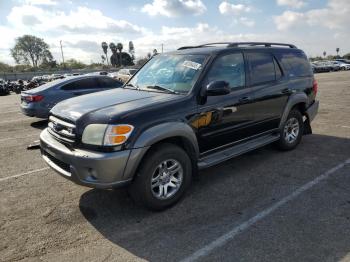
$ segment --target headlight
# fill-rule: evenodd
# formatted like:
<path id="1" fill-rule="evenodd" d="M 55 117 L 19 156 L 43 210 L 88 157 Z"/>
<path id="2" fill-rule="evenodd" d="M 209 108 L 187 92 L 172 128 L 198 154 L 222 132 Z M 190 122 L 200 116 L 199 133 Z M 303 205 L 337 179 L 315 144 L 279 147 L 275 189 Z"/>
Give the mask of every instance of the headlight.
<path id="1" fill-rule="evenodd" d="M 111 146 L 120 145 L 126 142 L 126 141 L 131 134 L 134 128 L 133 126 L 129 125 L 119 124 L 121 125 L 116 125 L 94 124 L 90 124 L 84 130 L 82 138 L 82 142 L 86 144 L 103 146 Z"/>

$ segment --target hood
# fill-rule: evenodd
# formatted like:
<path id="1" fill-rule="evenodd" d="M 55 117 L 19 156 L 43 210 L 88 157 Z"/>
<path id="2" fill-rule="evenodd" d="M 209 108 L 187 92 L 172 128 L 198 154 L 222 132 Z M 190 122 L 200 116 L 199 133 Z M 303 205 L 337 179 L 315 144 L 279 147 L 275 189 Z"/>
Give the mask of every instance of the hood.
<path id="1" fill-rule="evenodd" d="M 165 100 L 177 98 L 178 95 L 156 92 L 152 92 L 120 88 L 113 89 L 81 96 L 65 100 L 59 103 L 50 110 L 52 114 L 72 121 L 74 122 L 86 114 L 99 113 L 109 118 L 116 114 L 127 112 L 155 103 Z"/>

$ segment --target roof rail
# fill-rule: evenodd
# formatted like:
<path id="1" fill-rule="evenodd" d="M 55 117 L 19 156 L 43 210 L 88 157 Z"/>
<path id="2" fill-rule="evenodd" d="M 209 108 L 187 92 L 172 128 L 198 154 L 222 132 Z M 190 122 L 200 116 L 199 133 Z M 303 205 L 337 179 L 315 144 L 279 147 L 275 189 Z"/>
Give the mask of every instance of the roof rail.
<path id="1" fill-rule="evenodd" d="M 278 46 L 282 46 L 292 48 L 297 48 L 295 45 L 291 44 L 282 43 L 262 42 L 215 42 L 213 43 L 209 43 L 196 46 L 186 46 L 178 48 L 178 50 L 188 49 L 195 48 L 199 48 L 212 46 L 217 45 L 227 45 L 227 47 L 231 47 L 248 46 L 262 46 L 267 47 Z"/>
<path id="2" fill-rule="evenodd" d="M 291 44 L 282 43 L 264 42 L 235 42 L 237 43 L 232 43 L 228 44 L 228 47 L 235 47 L 247 45 L 250 46 L 263 46 L 267 47 L 276 46 L 283 46 L 291 48 L 298 48 L 295 45 Z"/>

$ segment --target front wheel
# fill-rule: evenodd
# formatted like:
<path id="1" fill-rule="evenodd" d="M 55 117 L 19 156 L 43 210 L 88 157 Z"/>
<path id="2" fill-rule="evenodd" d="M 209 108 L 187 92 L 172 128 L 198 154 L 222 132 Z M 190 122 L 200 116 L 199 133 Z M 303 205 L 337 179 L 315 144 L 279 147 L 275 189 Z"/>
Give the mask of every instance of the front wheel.
<path id="1" fill-rule="evenodd" d="M 292 110 L 289 114 L 286 120 L 281 129 L 280 134 L 280 138 L 278 142 L 277 143 L 278 147 L 282 150 L 291 150 L 295 148 L 300 142 L 303 134 L 303 121 L 302 114 L 297 110 Z"/>
<path id="2" fill-rule="evenodd" d="M 150 151 L 142 161 L 135 178 L 129 189 L 130 194 L 135 201 L 152 210 L 162 210 L 167 208 L 179 201 L 190 184 L 191 180 L 192 172 L 191 160 L 185 151 L 181 148 L 175 145 L 166 143 L 155 147 Z"/>

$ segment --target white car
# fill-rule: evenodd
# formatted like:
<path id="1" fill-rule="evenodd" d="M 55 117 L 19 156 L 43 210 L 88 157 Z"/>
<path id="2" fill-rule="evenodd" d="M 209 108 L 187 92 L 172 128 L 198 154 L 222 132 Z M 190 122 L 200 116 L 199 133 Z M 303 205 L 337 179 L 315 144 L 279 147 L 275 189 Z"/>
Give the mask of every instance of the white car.
<path id="1" fill-rule="evenodd" d="M 350 70 L 350 64 L 349 64 L 342 62 L 338 61 L 334 61 L 334 64 L 336 62 L 338 66 L 339 66 L 341 70 Z"/>

